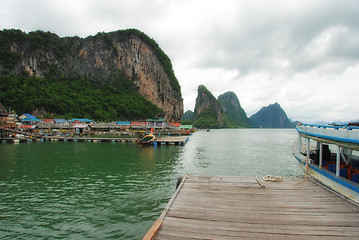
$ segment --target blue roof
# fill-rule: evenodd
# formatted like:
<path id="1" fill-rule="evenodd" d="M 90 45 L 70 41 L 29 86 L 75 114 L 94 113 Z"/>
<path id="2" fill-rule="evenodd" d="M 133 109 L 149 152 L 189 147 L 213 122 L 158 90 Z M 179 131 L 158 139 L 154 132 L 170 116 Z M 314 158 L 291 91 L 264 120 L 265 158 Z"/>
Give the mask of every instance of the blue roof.
<path id="1" fill-rule="evenodd" d="M 132 123 L 129 121 L 117 121 L 116 123 L 120 125 L 129 125 Z"/>
<path id="2" fill-rule="evenodd" d="M 67 121 L 68 120 L 62 119 L 54 119 L 55 123 L 66 123 Z"/>
<path id="3" fill-rule="evenodd" d="M 27 117 L 21 120 L 23 122 L 33 122 L 38 121 L 38 122 L 42 121 L 40 120 L 39 119 L 35 117 L 30 114 L 26 114 L 26 113 L 22 115 L 24 115 Z"/>
<path id="4" fill-rule="evenodd" d="M 86 118 L 81 118 L 79 119 L 71 119 L 70 122 L 80 121 L 78 122 L 82 123 L 88 123 L 94 121 Z"/>

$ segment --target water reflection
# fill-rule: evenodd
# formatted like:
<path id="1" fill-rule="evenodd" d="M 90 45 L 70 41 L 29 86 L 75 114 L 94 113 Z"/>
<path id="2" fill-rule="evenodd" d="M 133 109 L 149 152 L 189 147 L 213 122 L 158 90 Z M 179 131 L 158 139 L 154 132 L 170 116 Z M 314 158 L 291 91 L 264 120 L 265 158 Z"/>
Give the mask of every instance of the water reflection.
<path id="1" fill-rule="evenodd" d="M 76 239 L 87 238 L 140 239 L 161 213 L 175 189 L 177 178 L 186 174 L 219 175 L 259 175 L 273 174 L 285 176 L 297 176 L 303 174 L 291 154 L 291 146 L 296 137 L 294 130 L 236 129 L 238 130 L 212 130 L 208 132 L 199 132 L 190 137 L 190 141 L 184 146 L 163 146 L 139 148 L 136 144 L 129 143 L 47 142 L 14 145 L 6 144 L 0 145 L 0 208 L 1 212 L 0 225 L 0 237 L 5 238 L 61 238 Z"/>
<path id="2" fill-rule="evenodd" d="M 233 175 L 258 175 L 275 174 L 285 176 L 298 176 L 302 175 L 302 171 L 298 167 L 297 162 L 291 157 L 291 146 L 296 137 L 295 130 L 291 129 L 277 130 L 279 129 L 222 129 L 220 130 L 212 130 L 209 132 L 201 131 L 193 135 L 184 148 L 184 152 L 180 159 L 182 165 L 180 170 L 185 174 Z"/>

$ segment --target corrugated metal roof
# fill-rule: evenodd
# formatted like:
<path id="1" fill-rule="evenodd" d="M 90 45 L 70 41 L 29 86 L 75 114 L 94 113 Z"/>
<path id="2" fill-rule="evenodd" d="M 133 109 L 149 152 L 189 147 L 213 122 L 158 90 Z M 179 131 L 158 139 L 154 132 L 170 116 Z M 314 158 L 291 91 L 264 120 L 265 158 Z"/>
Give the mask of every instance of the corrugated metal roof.
<path id="1" fill-rule="evenodd" d="M 166 122 L 166 119 L 164 118 L 150 118 L 152 119 L 148 119 L 145 121 L 150 122 Z"/>
<path id="2" fill-rule="evenodd" d="M 86 128 L 90 126 L 87 124 L 76 124 L 72 127 L 75 128 Z"/>

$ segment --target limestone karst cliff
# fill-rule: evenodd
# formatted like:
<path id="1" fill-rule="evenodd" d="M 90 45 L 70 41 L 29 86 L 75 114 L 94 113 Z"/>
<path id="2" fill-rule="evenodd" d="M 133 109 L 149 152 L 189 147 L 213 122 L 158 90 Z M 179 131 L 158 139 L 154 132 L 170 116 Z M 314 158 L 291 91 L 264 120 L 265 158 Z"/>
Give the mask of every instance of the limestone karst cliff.
<path id="1" fill-rule="evenodd" d="M 220 103 L 204 85 L 200 85 L 198 88 L 198 94 L 196 99 L 196 103 L 194 113 L 193 122 L 196 127 L 203 128 L 219 128 L 223 127 L 223 111 L 222 107 Z"/>
<path id="2" fill-rule="evenodd" d="M 237 96 L 234 92 L 230 91 L 218 96 L 218 101 L 205 86 L 201 85 L 198 88 L 198 96 L 197 94 L 195 109 L 193 115 L 193 126 L 200 128 L 248 128 L 252 127 L 275 128 L 291 128 L 295 126 L 295 124 L 289 120 L 285 112 L 278 103 L 272 104 L 263 108 L 255 114 L 248 118 L 244 110 L 241 106 Z"/>
<path id="3" fill-rule="evenodd" d="M 60 82 L 64 79 L 73 81 L 80 80 L 85 80 L 99 86 L 116 88 L 119 83 L 122 89 L 124 84 L 118 79 L 128 78 L 132 83 L 136 92 L 161 109 L 168 121 L 179 121 L 183 113 L 183 101 L 179 84 L 174 74 L 171 62 L 167 55 L 161 50 L 155 41 L 136 29 L 130 29 L 106 33 L 102 33 L 84 38 L 74 37 L 61 38 L 52 33 L 39 31 L 29 33 L 25 33 L 19 30 L 6 30 L 0 31 L 0 76 L 35 76 L 40 78 L 56 80 Z"/>
<path id="4" fill-rule="evenodd" d="M 218 96 L 218 99 L 222 106 L 224 114 L 224 127 L 229 128 L 237 128 L 241 127 L 242 128 L 251 127 L 252 125 L 250 120 L 247 116 L 244 110 L 241 106 L 237 96 L 234 92 L 230 91 L 225 93 Z"/>

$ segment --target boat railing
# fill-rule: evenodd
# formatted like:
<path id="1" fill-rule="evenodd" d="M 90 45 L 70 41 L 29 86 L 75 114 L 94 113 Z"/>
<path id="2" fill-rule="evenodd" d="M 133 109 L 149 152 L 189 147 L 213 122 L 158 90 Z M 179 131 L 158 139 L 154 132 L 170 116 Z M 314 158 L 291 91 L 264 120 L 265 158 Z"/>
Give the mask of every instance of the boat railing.
<path id="1" fill-rule="evenodd" d="M 311 124 L 303 124 L 303 122 L 300 126 L 314 127 L 319 128 L 327 129 L 328 127 L 328 129 L 341 130 L 359 130 L 359 127 L 354 126 L 342 125 L 327 125 Z"/>

